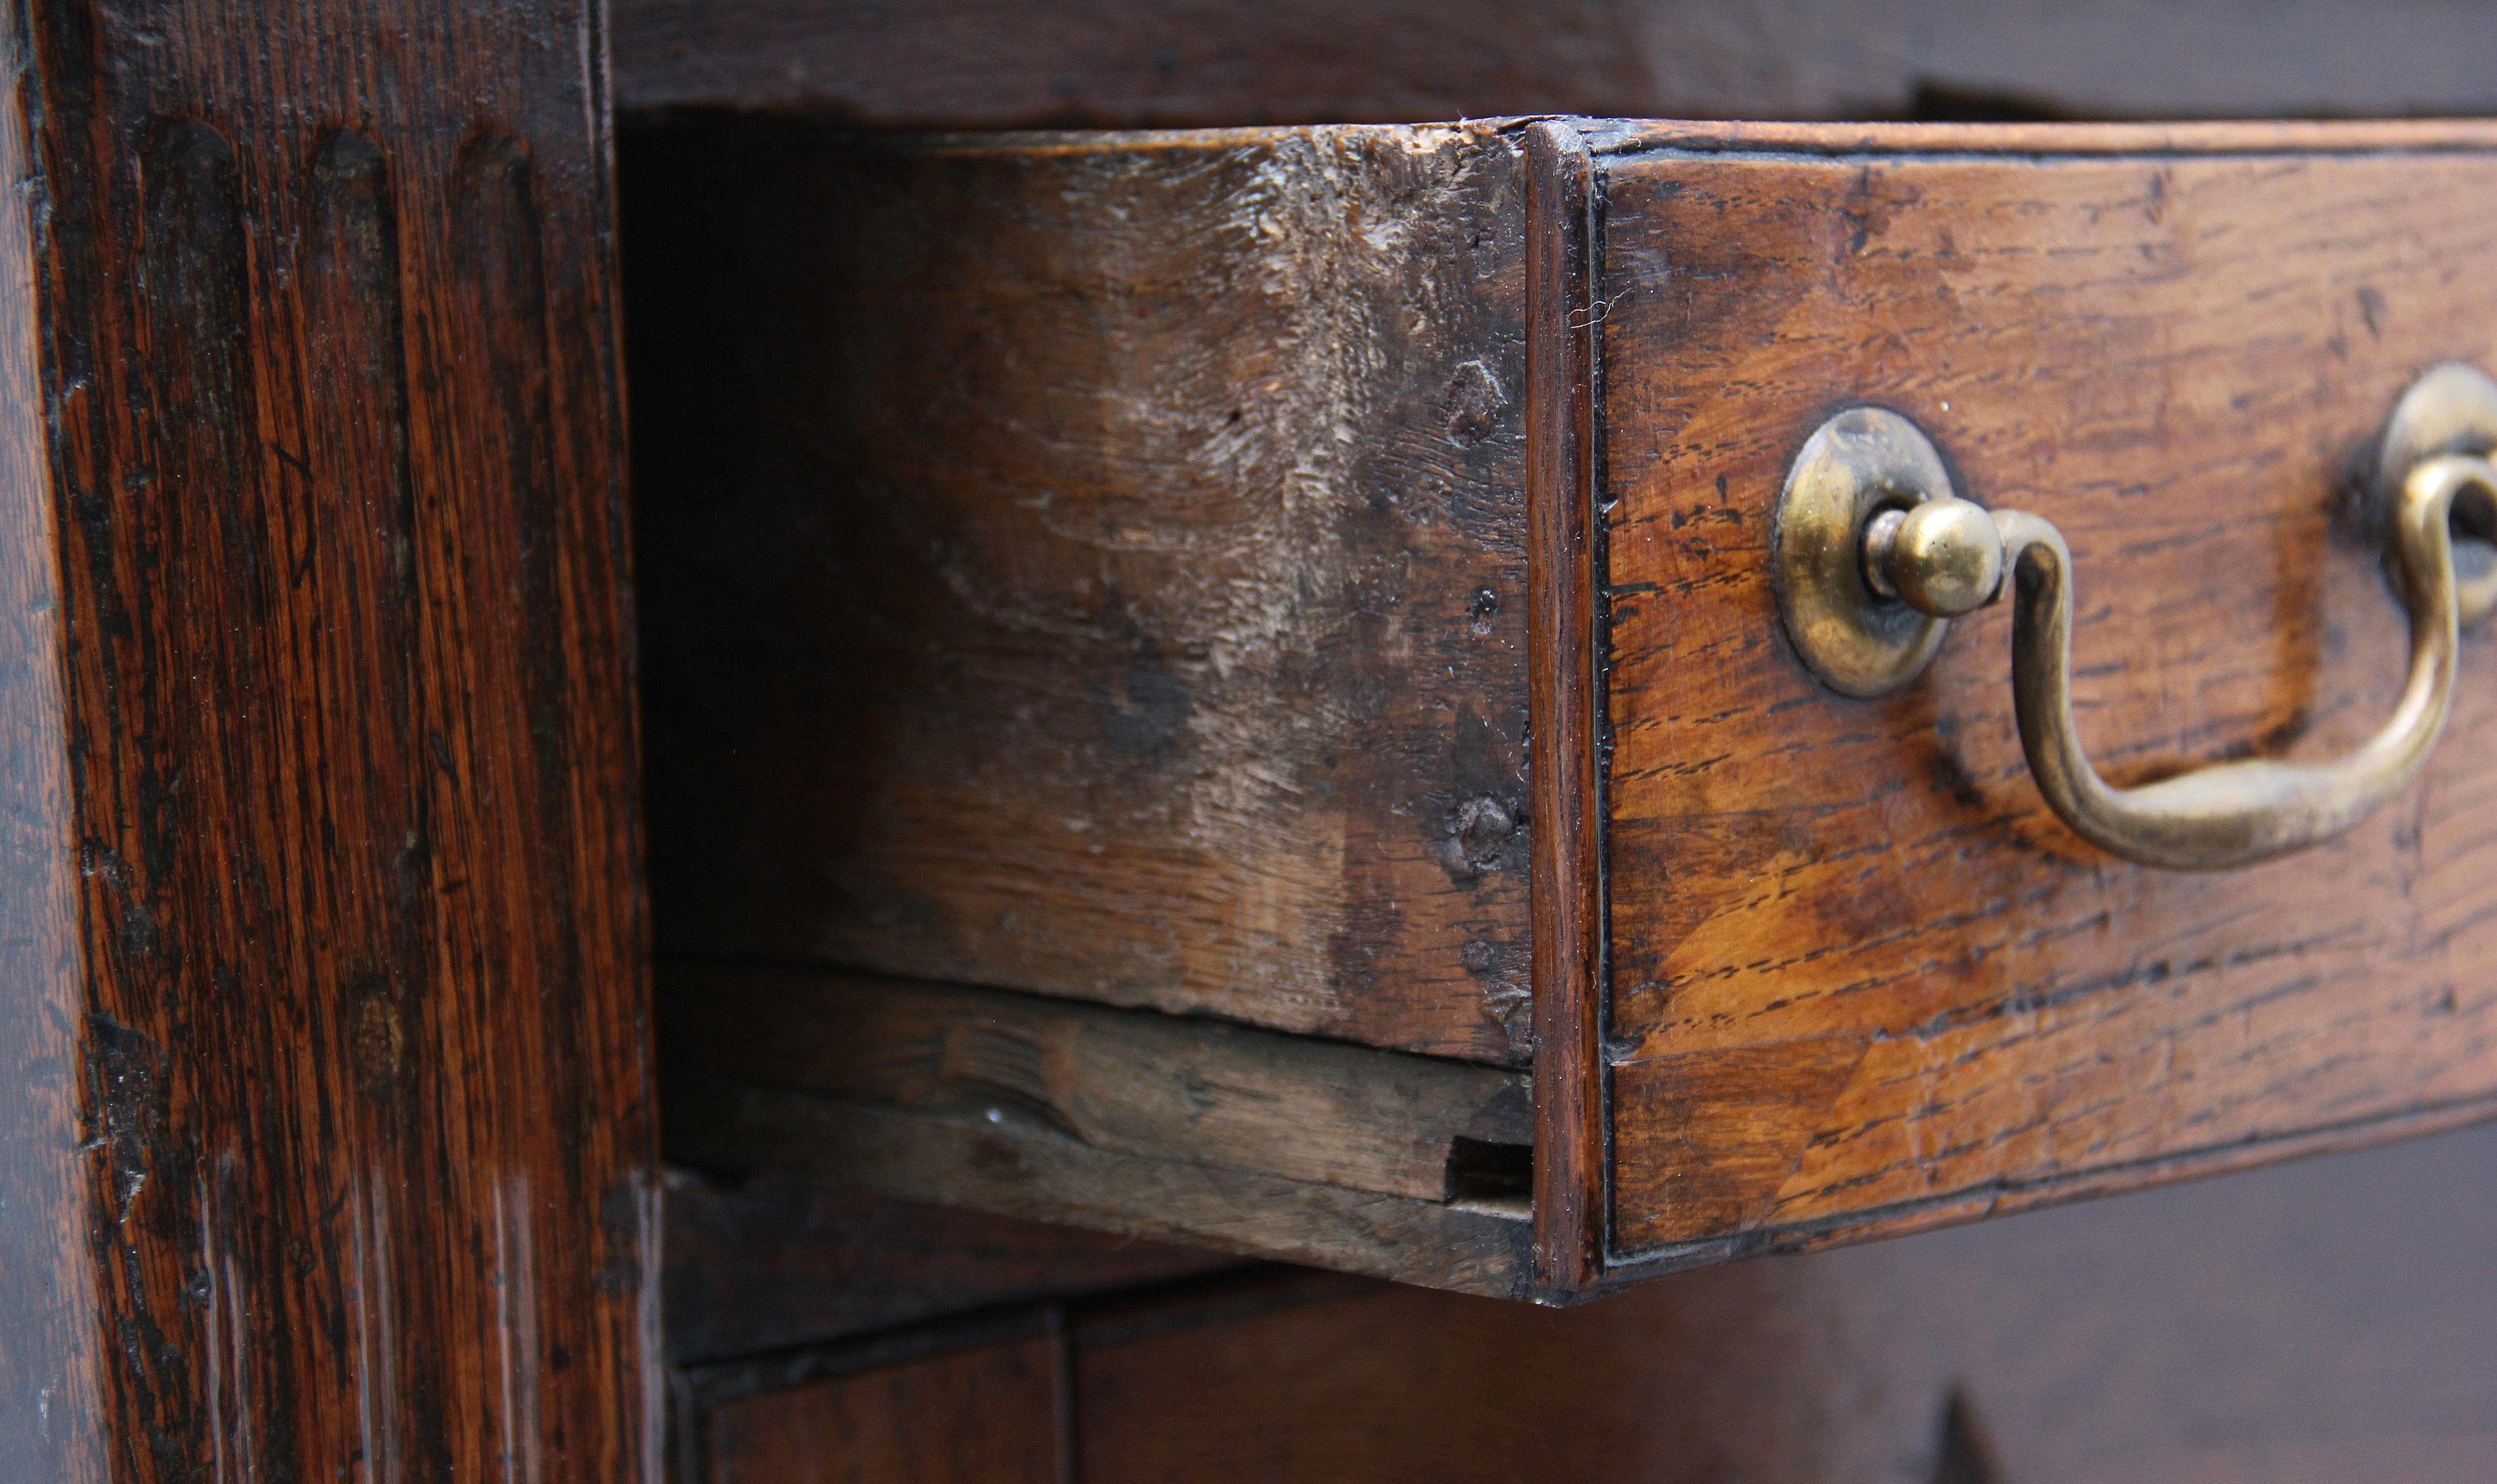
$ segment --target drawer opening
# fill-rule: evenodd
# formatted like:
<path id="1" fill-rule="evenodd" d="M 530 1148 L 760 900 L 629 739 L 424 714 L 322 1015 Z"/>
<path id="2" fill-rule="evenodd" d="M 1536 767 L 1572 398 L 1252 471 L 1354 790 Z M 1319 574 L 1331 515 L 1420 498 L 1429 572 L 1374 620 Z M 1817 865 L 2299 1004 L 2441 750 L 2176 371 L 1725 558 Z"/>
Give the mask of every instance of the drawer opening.
<path id="1" fill-rule="evenodd" d="M 1533 1151 L 1532 1144 L 1495 1142 L 1458 1134 L 1451 1140 L 1446 1167 L 1447 1201 L 1452 1205 L 1519 1216 L 1530 1215 L 1534 1171 Z"/>

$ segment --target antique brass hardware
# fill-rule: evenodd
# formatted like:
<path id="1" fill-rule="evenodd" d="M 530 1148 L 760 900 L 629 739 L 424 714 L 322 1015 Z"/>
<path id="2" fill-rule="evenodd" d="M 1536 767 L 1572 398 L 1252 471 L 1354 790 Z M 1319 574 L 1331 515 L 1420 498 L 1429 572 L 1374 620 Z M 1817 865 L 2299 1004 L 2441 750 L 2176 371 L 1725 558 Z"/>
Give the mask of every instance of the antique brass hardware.
<path id="1" fill-rule="evenodd" d="M 2015 510 L 1988 511 L 1957 495 L 1935 447 L 1910 420 L 1880 408 L 1852 408 L 1820 426 L 1795 459 L 1778 509 L 1772 561 L 1781 613 L 1800 655 L 1826 683 L 1849 696 L 1875 697 L 1906 685 L 1931 658 L 1951 619 L 2012 593 L 2014 708 L 2029 769 L 2052 809 L 2080 836 L 2126 859 L 2168 868 L 2215 869 L 2261 862 L 2326 840 L 2354 827 L 2405 785 L 2439 737 L 2450 710 L 2460 629 L 2497 609 L 2497 551 L 2481 535 L 2497 529 L 2497 469 L 2484 455 L 2497 441 L 2497 385 L 2467 366 L 2443 366 L 2419 380 L 2397 407 L 2378 458 L 2395 584 L 2409 613 L 2412 651 L 2407 682 L 2391 718 L 2366 744 L 2327 764 L 2234 761 L 2128 789 L 2106 784 L 2088 760 L 2074 732 L 2070 700 L 2070 554 L 2061 534 L 2044 519 Z"/>

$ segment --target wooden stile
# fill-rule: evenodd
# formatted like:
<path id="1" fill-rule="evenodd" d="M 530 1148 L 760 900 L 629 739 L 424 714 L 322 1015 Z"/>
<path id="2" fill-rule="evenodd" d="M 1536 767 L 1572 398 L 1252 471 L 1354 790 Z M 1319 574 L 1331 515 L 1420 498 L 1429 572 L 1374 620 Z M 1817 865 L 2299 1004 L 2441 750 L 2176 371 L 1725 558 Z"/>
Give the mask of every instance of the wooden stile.
<path id="1" fill-rule="evenodd" d="M 289 3 L 222 10 L 43 3 L 0 21 L 12 101 L 0 117 L 0 664 L 10 869 L 0 998 L 0 1479 L 655 1477 L 656 1137 L 648 1068 L 609 144 L 596 8 L 531 2 L 493 8 Z"/>

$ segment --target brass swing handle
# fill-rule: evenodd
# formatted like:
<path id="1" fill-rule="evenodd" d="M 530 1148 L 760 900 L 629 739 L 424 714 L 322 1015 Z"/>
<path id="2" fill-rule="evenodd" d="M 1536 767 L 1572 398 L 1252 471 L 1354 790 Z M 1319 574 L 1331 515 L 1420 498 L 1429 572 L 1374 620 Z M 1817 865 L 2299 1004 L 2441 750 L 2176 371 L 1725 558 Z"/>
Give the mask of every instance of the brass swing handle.
<path id="1" fill-rule="evenodd" d="M 2041 795 L 2074 833 L 2126 859 L 2163 868 L 2216 869 L 2259 863 L 2325 841 L 2355 827 L 2408 783 L 2439 738 L 2450 713 L 2461 627 L 2497 598 L 2485 570 L 2458 579 L 2451 521 L 2458 496 L 2497 500 L 2497 465 L 2478 455 L 2435 454 L 2407 464 L 2388 513 L 2388 538 L 2410 623 L 2411 654 L 2407 682 L 2393 715 L 2367 743 L 2332 762 L 2312 765 L 2255 760 L 2216 765 L 2129 789 L 2109 785 L 2094 769 L 2075 734 L 2070 704 L 2071 553 L 2049 521 L 2019 510 L 1989 511 L 1952 494 L 1939 458 L 1911 423 L 1879 409 L 1856 409 L 1827 423 L 1799 459 L 1781 506 L 1775 568 L 1789 634 L 1822 679 L 1851 695 L 1879 694 L 1910 679 L 1931 655 L 1948 619 L 2012 595 L 2013 699 L 2024 753 Z"/>
<path id="2" fill-rule="evenodd" d="M 2395 546 L 2412 635 L 2408 682 L 2390 718 L 2371 740 L 2344 757 L 2314 765 L 2250 760 L 2215 765 L 2133 788 L 2112 787 L 2098 774 L 2076 737 L 2069 693 L 2072 561 L 2062 535 L 2042 518 L 2017 511 L 1988 513 L 1968 501 L 1944 497 L 1873 523 L 1888 540 L 1867 539 L 1866 566 L 1876 586 L 1890 584 L 1910 607 L 1941 618 L 1971 610 L 1952 606 L 1970 567 L 1989 569 L 1999 580 L 1984 603 L 2010 589 L 2013 605 L 2012 679 L 2019 733 L 2032 774 L 2050 806 L 2076 834 L 2128 860 L 2170 868 L 2214 869 L 2257 863 L 2320 843 L 2352 829 L 2406 785 L 2439 738 L 2450 710 L 2460 620 L 2449 521 L 2452 501 L 2464 489 L 2497 489 L 2497 467 L 2481 458 L 2444 456 L 2417 465 L 2404 484 L 2395 519 Z"/>

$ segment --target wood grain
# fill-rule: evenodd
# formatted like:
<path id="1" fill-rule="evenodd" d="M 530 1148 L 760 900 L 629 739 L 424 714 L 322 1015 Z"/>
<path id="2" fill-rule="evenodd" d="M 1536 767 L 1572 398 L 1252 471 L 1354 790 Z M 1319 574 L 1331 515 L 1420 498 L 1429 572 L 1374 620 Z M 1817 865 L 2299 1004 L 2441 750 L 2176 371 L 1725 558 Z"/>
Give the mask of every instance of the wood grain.
<path id="1" fill-rule="evenodd" d="M 2484 635 L 2468 645 L 2450 739 L 2408 795 L 2336 845 L 2252 870 L 2201 876 L 2134 868 L 2080 843 L 2048 815 L 2026 775 L 2010 715 L 2005 615 L 1966 621 L 1922 681 L 1884 702 L 1854 703 L 1818 689 L 1784 643 L 1766 582 L 1767 517 L 1791 454 L 1831 408 L 1869 400 L 1906 412 L 1933 434 L 1977 499 L 2038 511 L 2067 532 L 2076 562 L 2075 701 L 2083 742 L 2125 781 L 2235 755 L 2331 756 L 2364 736 L 2389 709 L 2406 638 L 2349 501 L 2350 475 L 2411 377 L 2448 358 L 2497 365 L 2492 133 L 2468 126 L 2299 131 L 1825 131 L 1818 158 L 1798 130 L 1737 131 L 1714 153 L 1689 130 L 1634 129 L 1605 142 L 1602 294 L 1612 747 L 1608 786 L 1616 1243 L 1630 1255 L 1730 1235 L 1772 1242 L 1927 1218 L 2244 1162 L 2273 1140 L 2374 1137 L 2497 1109 L 2497 774 L 2469 742 L 2497 720 L 2497 672 Z"/>
<path id="2" fill-rule="evenodd" d="M 1572 1291 L 1767 1246 L 1834 1242 L 2454 1123 L 2497 1110 L 2489 981 L 2497 776 L 2450 744 L 2404 803 L 2328 850 L 2246 872 L 2200 878 L 2132 869 L 2075 842 L 2037 801 L 2011 725 L 2002 614 L 1972 619 L 1918 686 L 1873 706 L 1823 693 L 1786 649 L 1765 581 L 1766 516 L 1793 449 L 1835 407 L 1877 400 L 1932 429 L 1976 497 L 2048 516 L 2075 545 L 2082 738 L 2120 780 L 2256 751 L 2315 758 L 2352 746 L 2388 709 L 2405 639 L 2350 489 L 2392 399 L 2427 364 L 2497 359 L 2497 274 L 2481 273 L 2497 133 L 2489 124 L 1749 125 L 1543 121 L 1503 130 L 1312 130 L 876 142 L 788 127 L 691 134 L 643 156 L 656 309 L 639 342 L 661 389 L 648 449 L 656 831 L 671 942 L 696 954 L 911 973 L 1515 1066 L 1538 1046 L 1538 1292 Z M 879 1190 L 1515 1292 L 1505 1233 L 1446 1207 L 1446 1127 L 1410 1139 L 1334 1092 L 1291 1103 L 1314 1136 L 1280 1141 L 1138 1071 L 1172 1026 L 1070 1015 L 1064 1040 L 1025 1024 L 1003 1080 L 941 1070 L 986 1008 L 914 1021 L 900 988 L 840 1012 L 902 1047 L 908 1076 L 840 1041 L 754 1038 L 698 1115 L 704 1159 L 839 1173 Z M 2474 645 L 2453 737 L 2497 710 Z M 1416 1261 L 1407 1244 L 1443 1226 L 1470 1247 Z M 1424 1204 L 1356 1211 L 1353 1188 Z"/>
<path id="3" fill-rule="evenodd" d="M 887 1200 L 854 1189 L 779 1177 L 726 1181 L 678 1168 L 665 1176 L 662 1340 L 668 1364 L 680 1367 L 833 1341 L 960 1314 L 1174 1279 L 1240 1265 L 1233 1256 L 984 1213 Z"/>
<path id="4" fill-rule="evenodd" d="M 1054 1337 L 1042 1337 L 918 1359 L 811 1385 L 726 1402 L 708 1412 L 710 1484 L 1066 1484 L 1059 1467 L 1059 1344 Z"/>
<path id="5" fill-rule="evenodd" d="M 1465 1145 L 1505 1148 L 1522 1163 L 1534 1139 L 1528 1079 L 1522 1074 L 1177 1017 L 1131 1013 L 1032 996 L 827 972 L 670 962 L 660 976 L 660 1020 L 672 1080 L 719 1080 L 803 1090 L 850 1103 L 1048 1130 L 1091 1150 L 1249 1172 L 1437 1202 L 1460 1196 Z"/>
<path id="6" fill-rule="evenodd" d="M 625 109 L 765 109 L 818 113 L 869 128 L 1193 127 L 1263 123 L 1394 122 L 1554 113 L 1659 118 L 2165 117 L 2488 113 L 2497 95 L 2476 59 L 2497 42 L 2497 16 L 2437 0 L 2380 0 L 2362 9 L 2324 0 L 2106 0 L 2080 6 L 2041 0 L 1790 0 L 1774 8 L 1710 6 L 1694 0 L 1545 0 L 1528 16 L 1495 0 L 1280 0 L 1250 8 L 1210 0 L 926 0 L 901 8 L 868 0 L 616 0 L 614 24 L 618 95 Z"/>
<path id="7" fill-rule="evenodd" d="M 597 16 L 578 7 L 255 6 L 247 13 L 37 5 L 0 26 L 18 98 L 0 123 L 0 167 L 14 186 L 0 224 L 0 519 L 11 544 L 0 661 L 8 700 L 9 969 L 0 1039 L 16 1062 L 0 1111 L 0 1477 L 648 1477 L 653 1446 L 653 1142 L 646 1048 L 609 167 Z"/>
<path id="8" fill-rule="evenodd" d="M 1093 1148 L 1046 1124 L 1015 1118 L 959 1117 L 839 1101 L 794 1089 L 680 1078 L 670 1083 L 668 1143 L 671 1158 L 700 1168 L 806 1176 L 908 1201 L 963 1207 L 1389 1278 L 1407 1282 L 1507 1297 L 1545 1296 L 1533 1277 L 1532 1223 L 1515 1202 L 1478 1204 L 1428 1201 L 1183 1160 L 1159 1159 Z"/>
<path id="9" fill-rule="evenodd" d="M 804 130 L 690 131 L 648 138 L 628 159 L 651 752 L 650 823 L 665 946 L 684 954 L 839 965 L 1193 1013 L 1491 1063 L 1529 1058 L 1522 172 L 1508 136 L 1470 127 L 875 144 Z"/>
<path id="10" fill-rule="evenodd" d="M 1585 1287 L 1600 1273 L 1606 1220 L 1600 850 L 1596 602 L 1598 530 L 1594 502 L 1596 325 L 1593 258 L 1593 161 L 1582 135 L 1572 122 L 1544 121 L 1528 130 L 1529 330 L 1530 692 L 1533 717 L 1533 987 L 1537 1053 L 1535 1065 L 1537 1256 L 1544 1282 L 1565 1290 Z"/>

